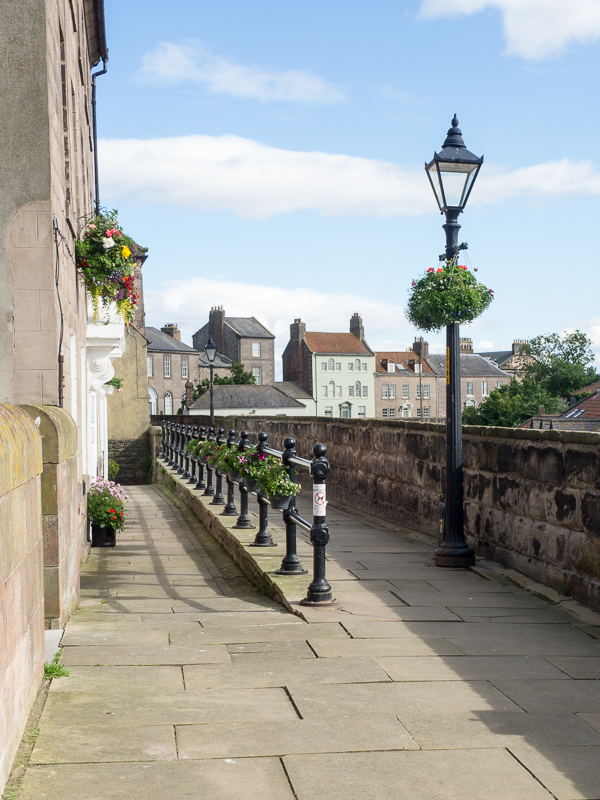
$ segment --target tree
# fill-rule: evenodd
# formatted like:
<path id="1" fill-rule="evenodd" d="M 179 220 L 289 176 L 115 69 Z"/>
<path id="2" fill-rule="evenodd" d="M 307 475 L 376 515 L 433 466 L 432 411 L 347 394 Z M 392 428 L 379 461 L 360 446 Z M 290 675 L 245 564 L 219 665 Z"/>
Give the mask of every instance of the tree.
<path id="1" fill-rule="evenodd" d="M 534 337 L 529 343 L 528 351 L 535 361 L 524 368 L 523 374 L 534 381 L 553 397 L 561 397 L 568 400 L 570 394 L 596 380 L 596 370 L 591 365 L 594 361 L 594 355 L 591 349 L 592 342 L 586 334 L 578 330 L 571 333 L 566 333 L 562 337 L 558 334 L 551 334 Z"/>
<path id="2" fill-rule="evenodd" d="M 516 427 L 526 420 L 538 413 L 539 407 L 543 405 L 545 413 L 552 414 L 562 413 L 569 405 L 562 397 L 552 396 L 548 391 L 531 378 L 525 376 L 522 383 L 513 378 L 509 384 L 493 390 L 485 401 L 478 407 L 468 407 L 464 409 L 462 417 L 463 424 L 496 426 L 501 427 Z"/>
<path id="3" fill-rule="evenodd" d="M 214 385 L 242 385 L 255 384 L 255 378 L 251 372 L 245 372 L 244 364 L 233 361 L 229 368 L 231 375 L 226 377 L 222 377 L 218 375 L 214 375 Z M 210 380 L 205 378 L 198 383 L 193 392 L 193 399 L 195 400 L 210 389 Z"/>

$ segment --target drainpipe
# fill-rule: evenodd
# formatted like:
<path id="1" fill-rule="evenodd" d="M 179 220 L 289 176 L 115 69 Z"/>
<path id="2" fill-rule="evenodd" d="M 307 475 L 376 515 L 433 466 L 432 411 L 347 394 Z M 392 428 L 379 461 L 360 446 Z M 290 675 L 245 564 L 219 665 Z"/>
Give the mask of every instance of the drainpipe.
<path id="1" fill-rule="evenodd" d="M 98 166 L 97 133 L 96 93 L 96 78 L 101 75 L 105 74 L 107 71 L 108 51 L 106 55 L 102 57 L 103 69 L 93 73 L 91 77 L 92 89 L 92 101 L 91 99 L 92 111 L 93 143 L 95 192 L 95 213 L 97 217 L 100 212 L 99 183 Z"/>

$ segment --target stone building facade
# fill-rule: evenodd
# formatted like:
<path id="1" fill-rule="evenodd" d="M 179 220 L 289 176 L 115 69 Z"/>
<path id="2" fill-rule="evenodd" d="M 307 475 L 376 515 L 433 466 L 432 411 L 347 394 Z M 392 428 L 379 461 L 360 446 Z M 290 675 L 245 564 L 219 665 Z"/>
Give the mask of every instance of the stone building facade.
<path id="1" fill-rule="evenodd" d="M 254 375 L 256 385 L 270 385 L 275 381 L 274 358 L 274 335 L 269 331 L 254 317 L 227 317 L 221 305 L 211 309 L 208 322 L 193 335 L 193 347 L 200 352 L 204 352 L 204 347 L 210 335 L 220 354 L 233 361 L 244 364 L 246 371 Z"/>
<path id="2" fill-rule="evenodd" d="M 437 375 L 425 360 L 421 360 L 418 353 L 413 351 L 375 352 L 375 416 L 379 419 L 407 418 L 426 419 L 435 417 L 438 406 L 437 398 L 438 386 Z"/>
<path id="3" fill-rule="evenodd" d="M 283 353 L 283 380 L 297 383 L 307 391 L 313 398 L 318 416 L 351 418 L 356 417 L 373 417 L 375 413 L 374 377 L 375 373 L 375 354 L 366 343 L 361 317 L 355 312 L 350 321 L 350 333 L 306 332 L 306 325 L 298 318 L 290 326 L 290 339 Z"/>
<path id="4" fill-rule="evenodd" d="M 520 378 L 523 373 L 525 367 L 535 361 L 528 351 L 529 340 L 514 339 L 511 350 L 503 351 L 484 352 L 477 354 L 489 360 L 504 372 L 518 379 Z"/>

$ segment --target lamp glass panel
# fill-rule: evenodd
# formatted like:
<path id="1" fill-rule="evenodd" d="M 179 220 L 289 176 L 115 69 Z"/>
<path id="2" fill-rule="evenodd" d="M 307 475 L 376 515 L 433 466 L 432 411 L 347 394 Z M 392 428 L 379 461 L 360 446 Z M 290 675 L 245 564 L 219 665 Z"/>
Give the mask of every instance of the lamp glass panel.
<path id="1" fill-rule="evenodd" d="M 443 209 L 444 203 L 443 195 L 438 173 L 436 162 L 432 161 L 427 168 L 427 172 L 430 177 L 435 195 L 440 209 Z"/>
<path id="2" fill-rule="evenodd" d="M 457 207 L 461 207 L 466 192 L 475 175 L 478 164 L 444 163 L 440 162 L 439 167 L 447 206 Z"/>
<path id="3" fill-rule="evenodd" d="M 205 347 L 205 351 L 208 359 L 210 363 L 214 362 L 216 356 L 217 348 L 216 346 L 210 346 L 206 345 Z"/>

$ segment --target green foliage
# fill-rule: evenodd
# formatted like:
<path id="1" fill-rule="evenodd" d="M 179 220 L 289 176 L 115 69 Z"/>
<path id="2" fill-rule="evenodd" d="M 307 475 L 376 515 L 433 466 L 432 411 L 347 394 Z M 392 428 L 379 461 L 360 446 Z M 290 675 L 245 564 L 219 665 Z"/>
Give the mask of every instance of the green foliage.
<path id="1" fill-rule="evenodd" d="M 478 407 L 468 407 L 464 409 L 462 416 L 463 424 L 505 427 L 516 427 L 526 420 L 538 413 L 539 406 L 544 406 L 545 413 L 552 414 L 562 413 L 569 405 L 560 397 L 554 397 L 532 379 L 525 377 L 521 383 L 513 378 L 509 384 L 493 390 L 488 398 Z"/>
<path id="2" fill-rule="evenodd" d="M 268 455 L 260 454 L 255 451 L 247 451 L 240 456 L 238 469 L 242 476 L 258 482 L 260 492 L 268 497 L 279 498 L 294 495 L 300 491 L 300 486 L 290 480 L 287 467 L 278 459 Z"/>
<path id="3" fill-rule="evenodd" d="M 94 478 L 87 495 L 87 509 L 88 517 L 93 525 L 118 531 L 124 529 L 124 501 L 129 499 L 119 484 L 100 478 Z"/>
<path id="4" fill-rule="evenodd" d="M 153 483 L 153 468 L 154 464 L 152 455 L 148 454 L 144 460 L 144 469 L 145 473 L 144 482 L 147 486 Z"/>
<path id="5" fill-rule="evenodd" d="M 62 649 L 60 649 L 55 656 L 52 662 L 44 662 L 44 680 L 48 680 L 54 678 L 66 677 L 70 676 L 70 671 L 61 664 L 59 663 L 62 655 Z"/>
<path id="6" fill-rule="evenodd" d="M 116 303 L 118 312 L 126 323 L 133 321 L 138 298 L 134 284 L 134 264 L 132 254 L 135 244 L 132 239 L 124 234 L 117 221 L 117 211 L 113 210 L 105 215 L 98 215 L 85 227 L 81 240 L 76 241 L 76 261 L 86 288 L 91 297 L 95 322 L 99 313 L 99 304 L 106 308 L 111 302 Z"/>
<path id="7" fill-rule="evenodd" d="M 591 365 L 594 361 L 594 355 L 591 349 L 592 342 L 586 334 L 578 330 L 561 336 L 555 333 L 534 337 L 529 344 L 526 351 L 536 360 L 525 367 L 524 374 L 536 382 L 551 395 L 568 399 L 570 394 L 596 380 L 596 371 Z"/>
<path id="8" fill-rule="evenodd" d="M 223 377 L 215 374 L 213 381 L 214 385 L 244 385 L 255 384 L 255 379 L 251 372 L 246 372 L 243 363 L 233 362 L 229 368 L 231 375 L 227 377 Z M 195 400 L 210 389 L 210 380 L 205 378 L 194 388 L 193 399 Z"/>
<path id="9" fill-rule="evenodd" d="M 167 483 L 167 487 L 170 491 L 174 493 L 175 492 L 176 484 L 173 476 L 169 475 L 168 481 Z"/>
<path id="10" fill-rule="evenodd" d="M 111 481 L 116 477 L 118 473 L 120 468 L 118 464 L 113 460 L 109 458 L 108 465 L 108 476 Z"/>
<path id="11" fill-rule="evenodd" d="M 465 266 L 461 266 L 454 260 L 435 270 L 432 266 L 421 279 L 412 282 L 406 313 L 408 319 L 418 330 L 435 331 L 454 322 L 464 323 L 473 321 L 489 306 L 493 298 L 493 291 L 478 282 Z"/>
<path id="12" fill-rule="evenodd" d="M 124 379 L 116 376 L 111 379 L 104 384 L 108 386 L 112 386 L 117 389 L 118 392 L 122 392 L 122 390 L 124 383 Z"/>

